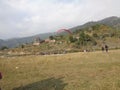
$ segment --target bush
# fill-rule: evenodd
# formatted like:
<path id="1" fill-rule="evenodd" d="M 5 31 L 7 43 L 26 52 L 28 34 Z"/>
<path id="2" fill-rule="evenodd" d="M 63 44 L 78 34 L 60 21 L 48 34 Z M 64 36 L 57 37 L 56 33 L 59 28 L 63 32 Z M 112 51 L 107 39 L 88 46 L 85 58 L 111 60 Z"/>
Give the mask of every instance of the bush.
<path id="1" fill-rule="evenodd" d="M 7 46 L 3 46 L 3 48 L 2 46 L 0 50 L 4 50 L 9 48 Z"/>
<path id="2" fill-rule="evenodd" d="M 54 36 L 49 36 L 49 39 L 52 40 L 54 39 Z"/>
<path id="3" fill-rule="evenodd" d="M 22 44 L 21 47 L 22 48 L 24 48 L 26 46 Z"/>
<path id="4" fill-rule="evenodd" d="M 72 43 L 77 41 L 77 39 L 76 38 L 72 38 L 74 37 L 70 35 L 69 37 L 69 41 Z"/>
<path id="5" fill-rule="evenodd" d="M 96 38 L 98 38 L 98 35 L 95 33 L 94 32 L 92 36 Z"/>

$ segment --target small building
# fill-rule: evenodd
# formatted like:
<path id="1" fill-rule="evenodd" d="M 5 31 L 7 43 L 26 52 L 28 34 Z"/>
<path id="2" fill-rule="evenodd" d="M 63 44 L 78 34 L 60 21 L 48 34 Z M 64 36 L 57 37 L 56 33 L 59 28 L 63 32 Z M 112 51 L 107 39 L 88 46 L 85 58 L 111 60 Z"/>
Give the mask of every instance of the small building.
<path id="1" fill-rule="evenodd" d="M 45 42 L 48 43 L 55 43 L 57 41 L 53 39 L 54 40 L 46 39 Z"/>
<path id="2" fill-rule="evenodd" d="M 38 37 L 36 38 L 35 39 L 33 43 L 34 46 L 38 46 L 45 41 L 43 40 L 42 40 Z"/>
<path id="3" fill-rule="evenodd" d="M 76 38 L 78 41 L 80 37 L 78 36 Z"/>

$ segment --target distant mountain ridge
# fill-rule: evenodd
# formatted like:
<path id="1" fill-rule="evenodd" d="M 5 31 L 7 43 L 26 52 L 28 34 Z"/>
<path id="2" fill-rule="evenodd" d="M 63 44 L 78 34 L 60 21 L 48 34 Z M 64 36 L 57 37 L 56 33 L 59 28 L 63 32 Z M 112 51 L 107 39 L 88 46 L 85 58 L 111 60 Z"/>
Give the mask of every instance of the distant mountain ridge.
<path id="1" fill-rule="evenodd" d="M 103 19 L 99 21 L 96 21 L 88 22 L 82 25 L 71 28 L 71 31 L 73 31 L 87 27 L 88 27 L 98 24 L 103 24 L 107 25 L 116 29 L 120 29 L 120 17 L 119 17 L 114 16 L 110 17 Z"/>
<path id="2" fill-rule="evenodd" d="M 16 38 L 5 40 L 0 39 L 0 47 L 5 46 L 10 47 L 8 48 L 16 47 L 20 45 L 28 43 L 32 43 L 34 40 L 34 39 L 38 37 L 42 39 L 45 39 L 52 35 L 54 35 L 54 33 L 45 33 L 43 34 L 38 34 L 33 36 L 20 38 Z"/>
<path id="3" fill-rule="evenodd" d="M 27 37 L 21 38 L 17 38 L 6 40 L 4 40 L 0 39 L 0 47 L 4 46 L 11 47 L 16 47 L 23 44 L 28 43 L 32 43 L 36 37 L 40 37 L 41 39 L 45 39 L 52 35 L 54 35 L 54 32 L 52 33 L 38 34 L 38 35 Z M 115 16 L 111 16 L 113 17 L 109 17 L 99 21 L 95 21 L 86 23 L 83 25 L 77 26 L 69 29 L 72 31 L 73 32 L 80 29 L 92 26 L 98 24 L 104 24 L 116 29 L 120 29 L 120 18 Z"/>
<path id="4" fill-rule="evenodd" d="M 4 40 L 0 39 L 0 48 L 2 45 L 3 47 L 5 43 Z"/>

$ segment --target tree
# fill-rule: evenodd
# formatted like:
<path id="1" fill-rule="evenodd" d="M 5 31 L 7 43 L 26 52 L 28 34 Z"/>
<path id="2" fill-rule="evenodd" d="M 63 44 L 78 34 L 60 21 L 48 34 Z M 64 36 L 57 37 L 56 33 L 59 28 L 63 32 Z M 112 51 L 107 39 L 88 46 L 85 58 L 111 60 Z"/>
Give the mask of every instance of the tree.
<path id="1" fill-rule="evenodd" d="M 97 29 L 101 26 L 98 24 L 97 24 L 93 26 L 92 25 L 92 30 L 99 30 Z"/>
<path id="2" fill-rule="evenodd" d="M 21 48 L 24 48 L 26 46 L 23 44 L 22 43 Z"/>
<path id="3" fill-rule="evenodd" d="M 83 32 L 81 32 L 79 38 L 80 36 L 79 40 L 79 44 L 83 46 L 85 46 L 89 44 L 91 44 L 96 45 L 96 41 L 91 37 L 87 34 L 86 34 Z"/>
<path id="4" fill-rule="evenodd" d="M 9 48 L 7 46 L 3 46 L 2 48 L 1 46 L 1 50 L 4 50 Z"/>
<path id="5" fill-rule="evenodd" d="M 54 36 L 49 36 L 49 39 L 52 40 L 54 39 Z"/>
<path id="6" fill-rule="evenodd" d="M 86 36 L 84 32 L 81 32 L 79 38 L 80 36 L 79 40 L 81 46 L 82 44 L 84 46 L 86 43 Z"/>
<path id="7" fill-rule="evenodd" d="M 72 43 L 76 41 L 78 39 L 74 38 L 71 34 L 69 37 L 69 41 Z"/>
<path id="8" fill-rule="evenodd" d="M 93 37 L 98 38 L 98 37 L 97 33 L 93 33 Z"/>

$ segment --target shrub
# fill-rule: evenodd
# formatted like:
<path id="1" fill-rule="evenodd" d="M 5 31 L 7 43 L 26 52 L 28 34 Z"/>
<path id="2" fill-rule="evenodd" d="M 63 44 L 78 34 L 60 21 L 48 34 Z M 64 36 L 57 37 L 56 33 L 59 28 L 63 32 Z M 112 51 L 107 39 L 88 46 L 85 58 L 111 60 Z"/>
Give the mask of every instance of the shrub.
<path id="1" fill-rule="evenodd" d="M 7 46 L 3 46 L 3 48 L 2 46 L 0 50 L 4 50 L 9 48 Z"/>

